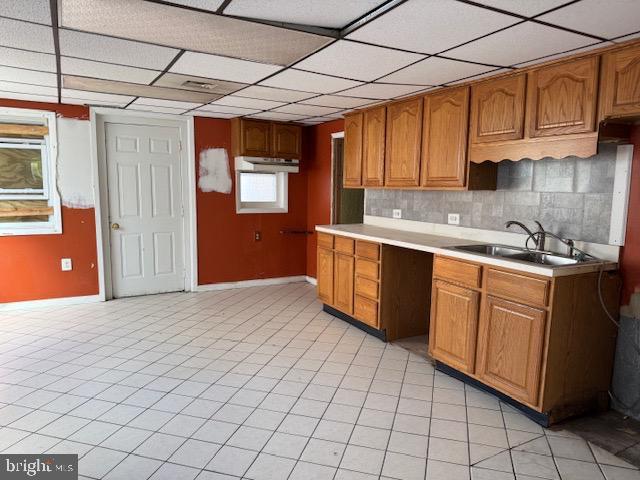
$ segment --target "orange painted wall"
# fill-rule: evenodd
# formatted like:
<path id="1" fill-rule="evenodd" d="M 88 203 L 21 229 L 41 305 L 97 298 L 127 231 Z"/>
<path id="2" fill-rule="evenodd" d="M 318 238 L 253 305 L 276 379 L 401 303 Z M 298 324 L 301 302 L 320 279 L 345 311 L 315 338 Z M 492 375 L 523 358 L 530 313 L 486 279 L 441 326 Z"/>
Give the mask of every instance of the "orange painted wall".
<path id="1" fill-rule="evenodd" d="M 299 275 L 305 275 L 306 240 L 304 235 L 282 235 L 279 231 L 285 228 L 305 229 L 306 221 L 307 199 L 306 167 L 302 161 L 301 173 L 289 175 L 289 212 L 285 214 L 235 214 L 235 179 L 232 194 L 196 191 L 198 236 L 198 276 L 200 285 L 215 283 Z M 230 158 L 231 138 L 230 120 L 195 117 L 195 130 L 196 168 L 197 172 L 200 151 L 210 148 L 226 148 Z M 262 241 L 254 241 L 254 231 L 261 231 Z M 230 161 L 232 177 L 234 167 Z"/>
<path id="2" fill-rule="evenodd" d="M 0 303 L 19 301 L 89 295 L 98 294 L 98 283 L 94 209 L 73 209 L 62 207 L 63 234 L 54 235 L 43 235 L 0 237 Z M 55 111 L 59 116 L 82 119 L 89 119 L 89 108 L 79 106 L 42 103 L 0 99 L 0 106 L 5 107 Z M 74 270 L 67 272 L 60 271 L 60 258 L 72 258 Z"/>
<path id="3" fill-rule="evenodd" d="M 329 224 L 331 220 L 331 134 L 342 131 L 344 127 L 344 121 L 341 119 L 305 128 L 304 139 L 303 159 L 307 170 L 307 230 L 315 232 L 308 236 L 306 248 L 306 274 L 311 277 L 316 277 L 316 257 L 317 235 L 314 227 L 319 224 Z"/>
<path id="4" fill-rule="evenodd" d="M 640 127 L 637 126 L 632 129 L 631 140 L 634 146 L 634 152 L 632 166 L 632 173 L 625 242 L 625 245 L 622 250 L 621 263 L 621 271 L 623 279 L 623 295 L 622 304 L 625 305 L 629 303 L 629 299 L 632 293 L 636 292 L 640 292 Z"/>

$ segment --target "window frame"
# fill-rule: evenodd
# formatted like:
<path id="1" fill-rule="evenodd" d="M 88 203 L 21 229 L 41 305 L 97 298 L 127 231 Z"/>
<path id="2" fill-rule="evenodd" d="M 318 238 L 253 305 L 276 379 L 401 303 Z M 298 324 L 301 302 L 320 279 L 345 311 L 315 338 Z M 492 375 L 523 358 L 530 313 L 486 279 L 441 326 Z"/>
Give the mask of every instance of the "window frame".
<path id="1" fill-rule="evenodd" d="M 42 146 L 43 152 L 43 194 L 39 195 L 14 192 L 4 194 L 0 193 L 0 201 L 31 200 L 47 200 L 49 205 L 54 210 L 47 221 L 21 222 L 12 222 L 0 223 L 0 237 L 8 236 L 62 234 L 61 200 L 56 183 L 58 146 L 57 141 L 57 125 L 55 112 L 10 108 L 0 108 L 0 122 L 24 124 L 46 125 L 49 133 L 41 140 L 36 138 L 10 139 L 3 137 L 2 141 L 9 140 L 13 143 L 39 142 Z"/>
<path id="2" fill-rule="evenodd" d="M 275 213 L 288 213 L 288 172 L 261 172 L 237 170 L 235 175 L 236 187 L 236 214 Z M 243 173 L 249 174 L 268 175 L 275 175 L 276 181 L 276 202 L 243 202 L 241 199 L 241 182 L 240 178 Z"/>
<path id="3" fill-rule="evenodd" d="M 6 144 L 7 148 L 40 150 L 41 154 L 42 170 L 42 179 L 43 189 L 37 189 L 26 188 L 16 189 L 8 189 L 0 187 L 0 201 L 21 200 L 48 200 L 50 195 L 49 176 L 49 164 L 47 142 L 46 138 L 41 140 L 32 138 L 8 138 L 0 137 L 0 145 L 5 146 Z M 0 153 L 5 148 L 0 148 Z M 37 146 L 37 148 L 32 147 Z"/>

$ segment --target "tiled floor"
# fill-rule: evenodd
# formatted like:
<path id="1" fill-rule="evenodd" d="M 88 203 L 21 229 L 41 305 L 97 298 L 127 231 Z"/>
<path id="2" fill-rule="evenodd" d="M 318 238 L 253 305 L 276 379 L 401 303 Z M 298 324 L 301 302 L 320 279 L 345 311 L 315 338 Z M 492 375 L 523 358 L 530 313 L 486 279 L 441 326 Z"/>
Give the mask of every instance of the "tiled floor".
<path id="1" fill-rule="evenodd" d="M 80 477 L 114 479 L 221 480 L 243 478 L 259 480 L 361 480 L 377 478 L 447 480 L 603 479 L 614 480 L 640 479 L 640 474 L 628 464 L 569 433 L 545 431 L 504 403 L 435 371 L 428 361 L 397 346 L 385 344 L 322 312 L 313 288 L 305 283 L 205 293 L 152 296 L 95 304 L 0 314 L 0 450 L 7 452 L 52 452 L 80 454 Z"/>

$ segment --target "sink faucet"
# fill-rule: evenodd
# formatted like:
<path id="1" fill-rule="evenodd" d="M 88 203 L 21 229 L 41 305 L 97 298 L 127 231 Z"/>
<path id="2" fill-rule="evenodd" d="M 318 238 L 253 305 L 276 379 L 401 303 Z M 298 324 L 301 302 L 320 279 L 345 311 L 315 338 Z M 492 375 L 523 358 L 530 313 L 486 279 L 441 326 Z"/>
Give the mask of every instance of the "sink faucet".
<path id="1" fill-rule="evenodd" d="M 521 222 L 513 220 L 505 222 L 505 227 L 509 228 L 514 225 L 518 226 L 522 229 L 534 240 L 537 250 L 544 250 L 546 238 L 546 233 L 539 221 L 535 221 L 539 228 L 538 232 L 533 232 Z"/>

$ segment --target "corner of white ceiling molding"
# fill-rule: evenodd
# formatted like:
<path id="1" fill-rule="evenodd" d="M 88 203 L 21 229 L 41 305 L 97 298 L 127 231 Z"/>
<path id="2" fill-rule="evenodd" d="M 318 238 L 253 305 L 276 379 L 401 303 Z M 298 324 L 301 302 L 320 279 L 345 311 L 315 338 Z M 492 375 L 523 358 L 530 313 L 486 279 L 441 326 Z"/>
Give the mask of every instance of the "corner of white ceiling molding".
<path id="1" fill-rule="evenodd" d="M 632 171 L 633 145 L 629 144 L 617 146 L 612 204 L 610 222 L 610 231 L 609 244 L 623 246 L 625 242 L 629 197 Z"/>
<path id="2" fill-rule="evenodd" d="M 418 233 L 447 236 L 471 241 L 493 243 L 522 247 L 525 243 L 527 236 L 523 234 L 517 233 L 472 228 L 402 219 L 365 215 L 362 223 L 369 225 Z M 575 246 L 601 259 L 615 262 L 619 260 L 620 247 L 615 245 L 606 245 L 580 241 L 576 241 Z M 566 247 L 556 240 L 549 238 L 549 248 L 556 251 L 563 252 Z"/>

